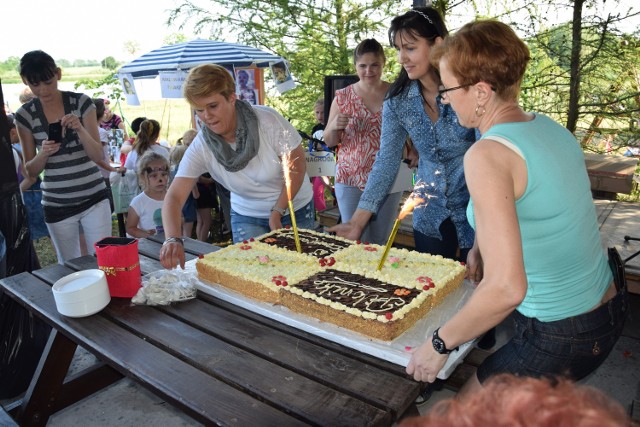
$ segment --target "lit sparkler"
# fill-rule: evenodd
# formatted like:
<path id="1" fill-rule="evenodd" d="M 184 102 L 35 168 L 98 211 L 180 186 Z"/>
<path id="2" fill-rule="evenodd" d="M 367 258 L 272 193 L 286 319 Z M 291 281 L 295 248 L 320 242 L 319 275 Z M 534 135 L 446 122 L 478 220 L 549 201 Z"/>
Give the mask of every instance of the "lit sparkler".
<path id="1" fill-rule="evenodd" d="M 382 269 L 394 240 L 402 220 L 418 206 L 426 201 L 420 197 L 414 192 L 407 198 L 407 199 L 403 205 L 399 214 L 397 218 L 394 223 L 391 233 L 389 237 L 382 256 L 377 268 L 378 272 Z"/>
<path id="2" fill-rule="evenodd" d="M 297 225 L 296 221 L 294 208 L 292 200 L 292 193 L 291 172 L 293 168 L 293 160 L 291 157 L 291 150 L 289 149 L 284 152 L 282 159 L 282 164 L 286 190 L 287 191 L 288 205 L 292 224 L 294 232 L 294 237 L 296 248 L 298 253 L 302 253 L 301 246 L 299 238 Z"/>

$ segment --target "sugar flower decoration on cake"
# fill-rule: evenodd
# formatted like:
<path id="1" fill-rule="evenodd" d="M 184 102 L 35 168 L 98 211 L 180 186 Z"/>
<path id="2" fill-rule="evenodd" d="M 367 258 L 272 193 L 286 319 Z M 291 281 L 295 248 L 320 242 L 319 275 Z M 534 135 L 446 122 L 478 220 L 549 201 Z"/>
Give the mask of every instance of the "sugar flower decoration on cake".
<path id="1" fill-rule="evenodd" d="M 419 283 L 424 283 L 423 290 L 427 290 L 431 288 L 435 288 L 435 285 L 432 279 L 426 276 L 421 276 L 416 279 Z"/>
<path id="2" fill-rule="evenodd" d="M 286 282 L 286 277 L 281 275 L 277 275 L 279 276 L 273 276 L 272 278 L 272 282 L 277 286 L 287 286 L 288 284 L 287 280 Z"/>
<path id="3" fill-rule="evenodd" d="M 326 266 L 330 266 L 334 265 L 336 261 L 334 257 L 331 257 L 327 258 L 320 258 L 319 261 L 320 266 L 324 267 Z"/>
<path id="4" fill-rule="evenodd" d="M 378 249 L 372 246 L 365 246 L 365 248 L 363 248 L 367 251 L 372 252 L 378 251 L 376 250 Z"/>
<path id="5" fill-rule="evenodd" d="M 270 260 L 269 256 L 263 255 L 255 257 L 258 259 L 259 264 L 264 265 L 268 264 Z"/>
<path id="6" fill-rule="evenodd" d="M 389 257 L 389 262 L 390 262 L 392 267 L 394 268 L 398 268 L 399 264 L 400 258 L 394 256 L 390 256 L 392 257 Z"/>
<path id="7" fill-rule="evenodd" d="M 410 294 L 410 291 L 407 289 L 396 289 L 394 292 L 395 295 L 401 296 L 405 296 Z"/>

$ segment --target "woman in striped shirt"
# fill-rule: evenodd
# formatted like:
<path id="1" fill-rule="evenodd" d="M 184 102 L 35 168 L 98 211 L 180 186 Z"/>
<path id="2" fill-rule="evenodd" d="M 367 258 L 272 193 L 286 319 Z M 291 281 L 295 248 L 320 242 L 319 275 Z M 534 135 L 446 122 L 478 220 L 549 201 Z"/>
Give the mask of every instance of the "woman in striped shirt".
<path id="1" fill-rule="evenodd" d="M 22 106 L 16 113 L 16 124 L 21 143 L 26 171 L 29 176 L 35 177 L 44 172 L 42 187 L 44 216 L 60 264 L 81 255 L 79 241 L 82 229 L 87 247 L 93 250 L 94 243 L 104 237 L 111 235 L 111 215 L 108 198 L 108 190 L 95 162 L 102 160 L 102 148 L 99 137 L 95 107 L 90 97 L 80 93 L 64 92 L 57 88 L 62 73 L 51 56 L 42 51 L 32 51 L 25 54 L 20 60 L 20 74 L 24 82 L 37 97 Z M 49 138 L 49 124 L 57 122 L 62 126 L 62 137 L 57 141 Z"/>

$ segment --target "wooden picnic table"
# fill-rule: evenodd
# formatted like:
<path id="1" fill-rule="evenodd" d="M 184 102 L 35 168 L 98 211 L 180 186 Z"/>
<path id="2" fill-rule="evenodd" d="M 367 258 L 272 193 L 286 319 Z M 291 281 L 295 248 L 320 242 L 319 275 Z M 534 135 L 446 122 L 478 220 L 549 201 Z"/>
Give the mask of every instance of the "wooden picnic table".
<path id="1" fill-rule="evenodd" d="M 420 391 L 420 384 L 409 378 L 402 367 L 342 346 L 264 317 L 200 292 L 196 299 L 163 307 L 135 306 L 127 299 L 113 298 L 108 306 L 98 314 L 83 318 L 69 318 L 57 313 L 51 287 L 55 281 L 72 272 L 97 267 L 96 259 L 90 255 L 69 261 L 65 266 L 53 265 L 31 273 L 22 273 L 0 281 L 0 289 L 53 328 L 39 366 L 21 405 L 11 413 L 21 426 L 44 426 L 52 414 L 125 377 L 131 378 L 204 425 L 312 425 L 387 426 L 408 415 L 418 415 L 414 402 Z M 144 275 L 162 268 L 158 260 L 161 244 L 158 238 L 139 240 L 140 265 Z M 66 374 L 78 345 L 96 355 L 100 363 L 72 376 Z M 189 239 L 186 243 L 187 259 L 193 259 L 203 253 L 214 251 L 216 247 Z"/>

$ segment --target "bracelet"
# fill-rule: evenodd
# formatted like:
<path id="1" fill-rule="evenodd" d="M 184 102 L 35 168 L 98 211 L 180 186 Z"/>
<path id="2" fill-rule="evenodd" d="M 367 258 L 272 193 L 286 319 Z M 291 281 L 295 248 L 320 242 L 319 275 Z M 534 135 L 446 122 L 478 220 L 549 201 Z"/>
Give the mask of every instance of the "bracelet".
<path id="1" fill-rule="evenodd" d="M 169 237 L 163 242 L 163 246 L 170 243 L 178 243 L 184 246 L 184 238 L 180 237 Z"/>
<path id="2" fill-rule="evenodd" d="M 275 205 L 271 208 L 271 212 L 278 212 L 281 216 L 285 216 L 287 210 L 285 207 L 284 209 L 280 208 L 276 205 Z"/>

